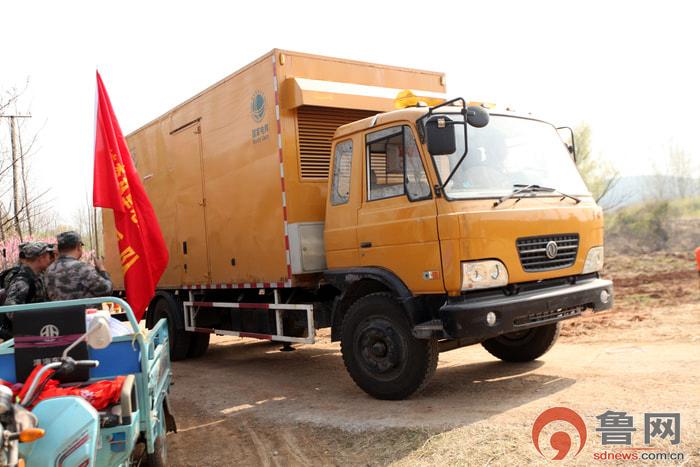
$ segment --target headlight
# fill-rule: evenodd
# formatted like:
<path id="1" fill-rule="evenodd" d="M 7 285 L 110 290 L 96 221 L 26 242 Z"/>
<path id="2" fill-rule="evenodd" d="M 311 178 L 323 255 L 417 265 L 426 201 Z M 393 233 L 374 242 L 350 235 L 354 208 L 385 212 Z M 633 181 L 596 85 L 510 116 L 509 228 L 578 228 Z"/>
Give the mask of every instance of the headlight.
<path id="1" fill-rule="evenodd" d="M 504 286 L 508 284 L 508 274 L 504 264 L 496 260 L 487 260 L 485 261 L 473 261 L 461 263 L 462 269 L 462 290 L 485 288 Z"/>
<path id="2" fill-rule="evenodd" d="M 594 247 L 590 249 L 587 255 L 582 273 L 582 274 L 586 274 L 602 270 L 604 263 L 604 247 L 600 246 L 601 247 Z"/>

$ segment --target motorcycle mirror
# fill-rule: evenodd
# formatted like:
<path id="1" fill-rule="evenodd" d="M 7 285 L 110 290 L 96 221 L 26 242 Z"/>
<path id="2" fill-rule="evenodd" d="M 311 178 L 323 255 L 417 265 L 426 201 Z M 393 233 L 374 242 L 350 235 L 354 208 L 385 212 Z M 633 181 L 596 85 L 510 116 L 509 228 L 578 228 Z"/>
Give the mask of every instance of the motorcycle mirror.
<path id="1" fill-rule="evenodd" d="M 99 315 L 91 319 L 87 334 L 87 342 L 90 347 L 94 349 L 103 349 L 109 346 L 112 341 L 112 336 L 110 330 L 108 321 L 106 317 Z"/>

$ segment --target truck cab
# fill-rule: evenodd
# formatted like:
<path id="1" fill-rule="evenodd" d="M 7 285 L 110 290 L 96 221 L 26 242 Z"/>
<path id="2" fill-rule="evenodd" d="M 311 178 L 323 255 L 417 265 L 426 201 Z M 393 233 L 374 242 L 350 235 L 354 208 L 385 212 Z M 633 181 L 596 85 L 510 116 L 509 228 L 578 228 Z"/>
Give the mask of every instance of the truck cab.
<path id="1" fill-rule="evenodd" d="M 432 107 L 418 105 L 384 113 L 340 127 L 334 135 L 325 222 L 326 278 L 343 292 L 334 309 L 332 337 L 340 340 L 346 365 L 356 383 L 376 398 L 402 398 L 418 389 L 434 370 L 439 351 L 481 342 L 494 356 L 509 361 L 529 361 L 544 354 L 556 340 L 560 321 L 581 314 L 587 307 L 598 312 L 612 307 L 612 283 L 599 277 L 603 264 L 603 215 L 577 171 L 571 150 L 563 142 L 554 126 L 536 118 L 477 104 L 472 106 L 460 98 Z"/>

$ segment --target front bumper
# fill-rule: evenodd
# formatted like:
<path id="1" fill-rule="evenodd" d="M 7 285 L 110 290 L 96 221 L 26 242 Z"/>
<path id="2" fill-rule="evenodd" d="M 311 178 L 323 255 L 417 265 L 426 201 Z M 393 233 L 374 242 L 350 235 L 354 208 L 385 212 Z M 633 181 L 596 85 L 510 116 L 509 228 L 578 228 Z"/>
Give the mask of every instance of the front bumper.
<path id="1" fill-rule="evenodd" d="M 613 285 L 611 281 L 597 278 L 584 279 L 572 284 L 561 284 L 528 290 L 508 296 L 499 291 L 480 295 L 476 297 L 464 296 L 451 298 L 439 311 L 445 338 L 466 340 L 475 343 L 503 334 L 552 323 L 577 316 L 586 309 L 591 308 L 595 312 L 607 310 L 613 306 Z M 491 311 L 497 317 L 492 326 L 487 323 L 487 315 Z M 602 297 L 607 293 L 607 301 Z"/>

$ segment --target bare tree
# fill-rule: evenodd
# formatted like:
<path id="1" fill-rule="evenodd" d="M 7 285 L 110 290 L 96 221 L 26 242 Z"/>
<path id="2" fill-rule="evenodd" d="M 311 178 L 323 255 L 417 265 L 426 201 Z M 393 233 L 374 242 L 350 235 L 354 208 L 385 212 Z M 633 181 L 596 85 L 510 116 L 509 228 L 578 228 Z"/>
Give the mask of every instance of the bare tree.
<path id="1" fill-rule="evenodd" d="M 700 180 L 697 176 L 697 169 L 694 165 L 693 160 L 689 152 L 677 144 L 671 142 L 666 146 L 665 153 L 665 157 L 659 162 L 652 162 L 652 174 L 647 185 L 647 190 L 652 200 L 666 200 L 674 198 L 685 198 L 698 194 Z"/>
<path id="2" fill-rule="evenodd" d="M 647 182 L 646 193 L 647 191 L 647 200 L 656 201 L 666 200 L 670 198 L 670 189 L 668 181 L 668 177 L 666 174 L 666 168 L 664 164 L 660 165 L 653 161 L 652 166 L 652 173 Z"/>
<path id="3" fill-rule="evenodd" d="M 99 247 L 99 240 L 101 236 L 101 224 L 98 218 L 98 213 L 96 209 L 92 207 L 88 194 L 86 192 L 85 197 L 85 204 L 76 210 L 73 216 L 73 222 L 82 235 L 87 249 L 94 250 L 98 255 Z"/>
<path id="4" fill-rule="evenodd" d="M 600 155 L 594 156 L 591 149 L 592 131 L 590 126 L 587 122 L 582 122 L 574 129 L 577 161 L 576 162 L 577 167 L 586 184 L 597 202 L 608 196 L 612 189 L 619 180 L 619 173 L 609 160 L 604 159 Z M 611 200 L 607 199 L 606 205 L 611 209 L 622 200 Z"/>
<path id="5" fill-rule="evenodd" d="M 695 181 L 693 177 L 695 173 L 693 169 L 693 162 L 689 153 L 684 149 L 676 144 L 670 144 L 668 150 L 668 171 L 673 183 L 675 187 L 675 195 L 681 198 L 685 198 L 693 194 Z"/>
<path id="6" fill-rule="evenodd" d="M 30 116 L 27 111 L 21 109 L 21 97 L 27 86 L 20 91 L 15 88 L 0 93 L 0 119 L 8 122 L 9 132 L 9 154 L 4 150 L 0 152 L 0 223 L 0 240 L 4 241 L 16 236 L 21 241 L 28 237 L 33 237 L 52 224 L 57 224 L 52 204 L 46 198 L 47 191 L 37 195 L 31 176 L 30 158 L 36 148 L 39 131 L 27 131 L 24 125 Z M 37 219 L 39 219 L 43 229 L 37 229 Z M 0 144 L 5 134 L 4 130 L 0 135 Z M 7 232 L 10 228 L 15 232 Z"/>

